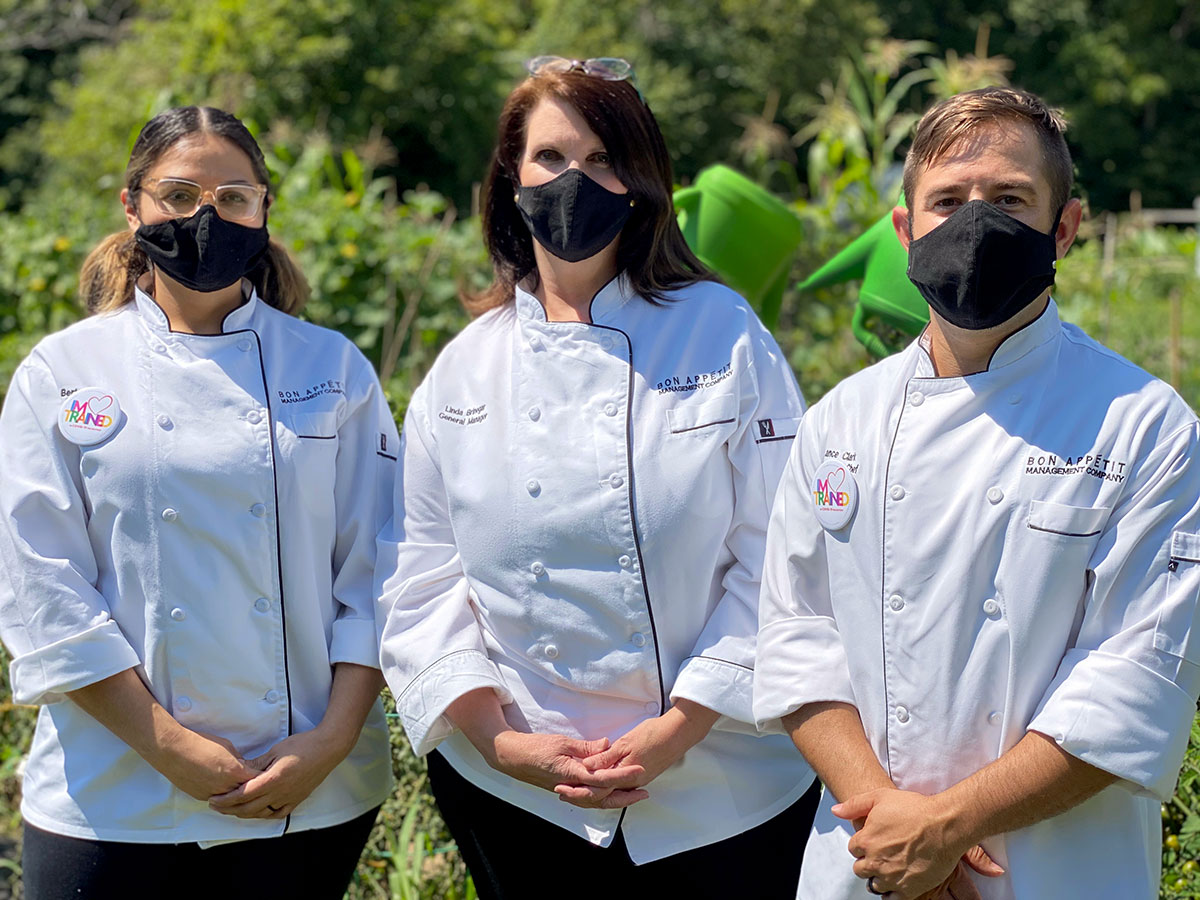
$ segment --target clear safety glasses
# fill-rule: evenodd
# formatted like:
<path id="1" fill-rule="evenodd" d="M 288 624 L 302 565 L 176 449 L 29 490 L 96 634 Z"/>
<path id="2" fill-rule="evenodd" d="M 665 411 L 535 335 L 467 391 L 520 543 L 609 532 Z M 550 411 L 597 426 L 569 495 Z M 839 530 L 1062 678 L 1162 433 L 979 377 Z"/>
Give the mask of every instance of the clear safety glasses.
<path id="1" fill-rule="evenodd" d="M 263 207 L 263 202 L 268 190 L 267 186 L 237 183 L 220 185 L 210 189 L 188 180 L 175 178 L 147 179 L 142 185 L 142 189 L 153 201 L 160 211 L 174 218 L 188 218 L 198 210 L 206 198 L 210 199 L 218 215 L 223 219 L 235 222 L 254 219 Z"/>
<path id="2" fill-rule="evenodd" d="M 549 73 L 564 73 L 575 71 L 594 77 L 610 81 L 619 81 L 628 80 L 642 98 L 642 94 L 631 63 L 621 58 L 600 57 L 581 60 L 547 55 L 532 58 L 526 64 L 527 71 L 533 76 Z"/>

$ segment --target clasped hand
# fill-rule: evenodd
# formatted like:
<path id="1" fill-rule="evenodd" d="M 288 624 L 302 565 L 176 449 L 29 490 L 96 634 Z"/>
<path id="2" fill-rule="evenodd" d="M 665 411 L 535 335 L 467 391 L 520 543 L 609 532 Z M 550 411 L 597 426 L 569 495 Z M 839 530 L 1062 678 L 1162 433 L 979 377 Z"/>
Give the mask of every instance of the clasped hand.
<path id="1" fill-rule="evenodd" d="M 587 741 L 561 735 L 535 734 L 507 731 L 494 737 L 492 767 L 515 778 L 557 793 L 563 801 L 585 808 L 615 809 L 629 806 L 649 796 L 646 786 L 683 756 L 685 752 L 706 734 L 717 716 L 709 711 L 682 701 L 662 716 L 643 721 L 611 744 L 607 739 Z"/>
<path id="2" fill-rule="evenodd" d="M 950 823 L 936 798 L 913 792 L 886 788 L 860 794 L 832 807 L 833 815 L 852 821 L 856 830 L 847 848 L 856 859 L 852 869 L 861 879 L 874 878 L 873 887 L 893 900 L 979 900 L 980 896 L 967 873 L 969 869 L 989 877 L 1001 876 L 1005 871 L 977 844 L 964 848 L 950 834 Z"/>

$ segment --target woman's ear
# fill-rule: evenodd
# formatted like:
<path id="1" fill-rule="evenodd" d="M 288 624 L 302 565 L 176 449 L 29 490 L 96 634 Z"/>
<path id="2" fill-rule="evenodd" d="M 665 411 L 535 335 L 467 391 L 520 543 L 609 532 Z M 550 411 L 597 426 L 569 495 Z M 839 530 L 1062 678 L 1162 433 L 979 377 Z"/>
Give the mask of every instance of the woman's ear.
<path id="1" fill-rule="evenodd" d="M 142 224 L 134 200 L 134 196 L 127 188 L 123 188 L 120 194 L 120 198 L 131 231 L 136 231 L 138 227 Z"/>

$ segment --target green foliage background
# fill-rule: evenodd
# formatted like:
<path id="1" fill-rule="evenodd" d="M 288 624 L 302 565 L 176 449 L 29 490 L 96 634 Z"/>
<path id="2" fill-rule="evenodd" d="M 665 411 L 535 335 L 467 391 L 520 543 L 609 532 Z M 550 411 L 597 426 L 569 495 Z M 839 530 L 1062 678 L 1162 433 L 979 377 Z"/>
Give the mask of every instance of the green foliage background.
<path id="1" fill-rule="evenodd" d="M 1056 295 L 1064 316 L 1155 374 L 1171 380 L 1194 407 L 1200 398 L 1200 301 L 1195 229 L 1154 228 L 1123 212 L 1113 256 L 1106 259 L 1096 225 L 1101 210 L 1123 211 L 1134 189 L 1148 206 L 1188 207 L 1200 192 L 1200 8 L 1195 0 L 1149 0 L 1139 5 L 1069 0 L 1050 6 L 1023 0 L 838 0 L 610 0 L 522 0 L 508 4 L 477 0 L 218 0 L 185 4 L 154 0 L 0 0 L 0 397 L 14 368 L 40 337 L 77 319 L 76 286 L 79 264 L 101 236 L 125 227 L 117 197 L 124 164 L 138 128 L 152 114 L 174 104 L 207 103 L 237 111 L 260 138 L 274 177 L 271 231 L 292 248 L 314 287 L 306 317 L 348 334 L 378 366 L 397 418 L 438 351 L 467 321 L 457 297 L 489 281 L 475 207 L 500 105 L 532 54 L 623 55 L 635 63 L 641 88 L 661 121 L 681 183 L 714 161 L 735 165 L 784 198 L 806 226 L 791 272 L 796 284 L 887 210 L 898 193 L 899 162 L 916 114 L 935 98 L 1006 78 L 1066 107 L 1084 195 L 1096 214 L 1061 270 Z M 470 897 L 472 888 L 426 792 L 424 771 L 397 730 L 393 735 L 399 791 L 385 808 L 350 891 L 352 897 Z M 871 360 L 850 335 L 853 285 L 804 294 L 789 288 L 775 332 L 810 402 Z M 1164 809 L 1164 898 L 1200 897 L 1200 753 L 1191 749 L 1175 800 Z M 10 693 L 0 675 L 0 840 L 19 831 L 17 766 L 32 731 L 33 711 L 2 704 Z M 0 858 L 0 878 L 17 863 Z"/>

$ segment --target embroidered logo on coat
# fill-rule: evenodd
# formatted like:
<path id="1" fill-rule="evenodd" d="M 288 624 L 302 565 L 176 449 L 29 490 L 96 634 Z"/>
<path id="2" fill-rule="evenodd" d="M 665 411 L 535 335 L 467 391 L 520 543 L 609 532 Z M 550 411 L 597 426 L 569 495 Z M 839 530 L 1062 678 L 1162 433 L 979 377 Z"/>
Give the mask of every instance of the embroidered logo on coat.
<path id="1" fill-rule="evenodd" d="M 775 435 L 773 420 L 768 418 L 757 420 L 757 424 L 759 429 L 759 434 L 760 438 L 765 438 L 774 437 Z"/>
<path id="2" fill-rule="evenodd" d="M 466 426 L 480 423 L 487 419 L 486 404 L 480 404 L 471 408 L 458 407 L 447 404 L 438 414 L 438 418 L 458 425 Z"/>

